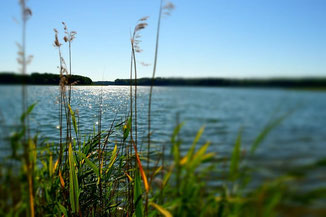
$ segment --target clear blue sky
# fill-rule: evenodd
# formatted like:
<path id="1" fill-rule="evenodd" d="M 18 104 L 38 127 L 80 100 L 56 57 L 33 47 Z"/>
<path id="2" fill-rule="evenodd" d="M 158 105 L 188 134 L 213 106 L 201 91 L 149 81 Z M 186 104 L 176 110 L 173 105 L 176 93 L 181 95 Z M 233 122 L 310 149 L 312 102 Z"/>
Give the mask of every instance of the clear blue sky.
<path id="1" fill-rule="evenodd" d="M 171 16 L 163 19 L 162 24 L 157 76 L 168 77 L 237 77 L 326 76 L 326 0 L 173 0 L 176 7 Z M 138 61 L 152 64 L 153 60 L 155 37 L 159 0 L 94 0 L 90 1 L 82 0 L 29 0 L 28 3 L 34 14 L 28 23 L 27 48 L 28 53 L 34 55 L 34 59 L 27 72 L 47 72 L 58 73 L 58 61 L 57 50 L 52 46 L 54 37 L 53 28 L 57 28 L 62 33 L 61 21 L 65 21 L 70 29 L 78 32 L 77 37 L 73 43 L 73 73 L 88 76 L 95 80 L 113 80 L 117 78 L 127 78 L 129 74 L 130 50 L 129 34 L 138 19 L 144 16 L 150 16 L 148 28 L 142 32 L 143 38 L 141 45 L 144 52 L 138 55 Z M 19 18 L 20 12 L 17 0 L 2 0 L 0 10 L 0 71 L 17 71 L 16 54 L 17 50 L 15 42 L 20 40 L 20 27 L 13 21 L 13 17 Z M 150 77 L 153 65 L 149 67 L 139 66 L 139 77 Z"/>

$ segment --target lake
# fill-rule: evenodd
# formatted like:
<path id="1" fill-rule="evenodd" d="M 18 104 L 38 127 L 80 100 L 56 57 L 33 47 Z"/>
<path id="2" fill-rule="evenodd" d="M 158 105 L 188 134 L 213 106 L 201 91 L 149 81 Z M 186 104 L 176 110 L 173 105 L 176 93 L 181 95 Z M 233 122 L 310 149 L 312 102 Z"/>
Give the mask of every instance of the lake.
<path id="1" fill-rule="evenodd" d="M 182 150 L 186 152 L 200 127 L 205 125 L 205 130 L 199 143 L 203 144 L 206 140 L 212 143 L 209 149 L 221 157 L 228 156 L 232 149 L 239 130 L 243 129 L 243 146 L 247 151 L 255 138 L 269 121 L 281 116 L 290 111 L 295 111 L 272 131 L 258 150 L 255 159 L 251 159 L 258 165 L 269 168 L 269 170 L 264 170 L 267 176 L 278 172 L 295 165 L 300 165 L 326 156 L 326 92 L 301 91 L 277 89 L 233 88 L 172 87 L 154 87 L 152 107 L 152 126 L 154 143 L 159 146 L 164 145 L 169 146 L 172 132 L 177 123 L 177 113 L 179 121 L 184 123 L 180 136 L 183 141 Z M 80 120 L 80 129 L 83 134 L 87 134 L 93 132 L 93 126 L 97 126 L 101 92 L 103 97 L 102 106 L 103 111 L 102 118 L 102 129 L 108 129 L 115 117 L 119 121 L 127 117 L 129 109 L 129 86 L 74 86 L 72 93 L 72 109 L 78 109 Z M 58 141 L 59 133 L 58 103 L 59 87 L 55 86 L 28 86 L 28 103 L 38 102 L 30 118 L 33 133 L 37 132 L 44 138 L 54 141 Z M 19 117 L 21 113 L 21 86 L 0 86 L 0 94 L 1 130 L 2 137 L 11 133 L 13 127 L 19 123 Z M 138 87 L 138 138 L 139 144 L 146 140 L 147 134 L 147 115 L 149 87 Z M 6 149 L 4 142 L 1 149 Z"/>

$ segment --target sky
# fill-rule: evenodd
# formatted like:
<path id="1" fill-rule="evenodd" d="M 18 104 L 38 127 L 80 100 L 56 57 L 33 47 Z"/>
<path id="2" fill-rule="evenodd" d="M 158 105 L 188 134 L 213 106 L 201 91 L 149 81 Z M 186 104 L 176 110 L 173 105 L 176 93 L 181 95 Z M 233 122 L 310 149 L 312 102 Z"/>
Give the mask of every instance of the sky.
<path id="1" fill-rule="evenodd" d="M 162 20 L 157 69 L 157 77 L 207 77 L 252 78 L 320 76 L 326 76 L 326 0 L 173 0 L 176 9 L 169 16 L 165 16 Z M 53 28 L 57 28 L 62 41 L 63 35 L 62 21 L 66 22 L 70 30 L 74 30 L 78 33 L 72 45 L 72 73 L 90 77 L 93 81 L 110 80 L 129 77 L 130 57 L 131 48 L 130 43 L 130 34 L 139 19 L 145 16 L 149 16 L 148 27 L 142 31 L 142 41 L 140 45 L 144 52 L 137 54 L 137 63 L 144 62 L 151 65 L 145 67 L 138 63 L 138 77 L 150 77 L 152 72 L 155 46 L 156 30 L 159 6 L 159 0 L 56 0 L 29 0 L 27 3 L 33 14 L 27 25 L 27 54 L 33 55 L 34 59 L 27 69 L 28 73 L 37 72 L 59 73 L 58 68 L 59 63 L 58 50 L 53 46 L 54 36 Z M 20 9 L 17 0 L 1 0 L 0 15 L 0 71 L 18 71 L 16 42 L 21 42 L 21 26 L 13 20 L 20 20 Z M 68 60 L 68 51 L 65 46 L 63 50 L 64 57 Z"/>

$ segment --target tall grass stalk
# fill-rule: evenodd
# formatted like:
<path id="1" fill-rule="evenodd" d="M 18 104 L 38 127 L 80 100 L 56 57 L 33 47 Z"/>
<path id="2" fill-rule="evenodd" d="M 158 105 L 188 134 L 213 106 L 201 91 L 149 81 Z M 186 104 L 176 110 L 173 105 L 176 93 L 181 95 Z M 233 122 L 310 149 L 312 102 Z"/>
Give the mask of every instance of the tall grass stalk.
<path id="1" fill-rule="evenodd" d="M 102 112 L 103 96 L 103 92 L 102 88 L 101 88 L 99 104 L 98 119 L 98 133 L 99 137 L 98 142 L 98 161 L 99 175 L 98 180 L 99 192 L 100 210 L 101 210 L 100 214 L 102 215 L 103 205 L 102 197 L 103 195 L 102 182 L 101 178 L 102 174 L 103 165 L 102 152 L 101 147 L 102 123 Z"/>
<path id="2" fill-rule="evenodd" d="M 26 169 L 26 173 L 28 185 L 28 207 L 29 213 L 28 211 L 28 216 L 33 217 L 35 216 L 34 197 L 34 183 L 33 179 L 34 175 L 33 170 L 34 172 L 33 159 L 31 159 L 30 151 L 34 151 L 35 147 L 31 144 L 34 144 L 30 138 L 29 131 L 29 119 L 28 115 L 22 118 L 23 134 L 23 154 L 25 162 Z M 21 66 L 21 71 L 22 75 L 26 75 L 26 71 L 27 66 L 31 61 L 32 57 L 30 56 L 26 59 L 26 26 L 28 19 L 32 16 L 32 12 L 26 5 L 26 0 L 20 0 L 19 2 L 21 10 L 22 32 L 22 40 L 21 45 L 17 43 L 19 49 L 17 61 Z M 24 80 L 22 87 L 22 109 L 24 115 L 27 111 L 28 113 L 27 104 L 27 89 Z"/>
<path id="3" fill-rule="evenodd" d="M 53 46 L 57 48 L 58 49 L 59 65 L 60 80 L 59 89 L 60 96 L 59 97 L 59 143 L 60 147 L 59 154 L 59 169 L 62 163 L 62 161 L 64 148 L 63 147 L 63 131 L 62 133 L 63 125 L 63 96 L 64 86 L 63 67 L 61 51 L 61 46 L 63 45 L 59 42 L 58 33 L 58 32 L 55 28 L 54 30 L 55 34 L 55 38 Z"/>
<path id="4" fill-rule="evenodd" d="M 71 79 L 72 71 L 72 52 L 71 45 L 72 47 L 72 42 L 75 38 L 77 33 L 76 31 L 69 31 L 67 26 L 65 22 L 62 22 L 62 23 L 64 27 L 64 31 L 65 35 L 64 38 L 63 38 L 66 43 L 68 43 L 68 47 L 69 65 L 69 76 L 67 76 L 68 78 L 69 89 L 68 94 L 68 104 L 71 105 L 71 101 L 72 85 Z M 67 136 L 70 142 L 71 142 L 71 122 L 69 113 L 69 109 L 68 111 L 67 120 L 67 128 L 68 136 Z"/>
<path id="5" fill-rule="evenodd" d="M 154 62 L 152 76 L 152 80 L 150 88 L 149 96 L 148 111 L 148 139 L 147 144 L 148 142 L 147 151 L 147 171 L 149 171 L 149 156 L 151 144 L 151 111 L 152 95 L 154 82 L 156 71 L 157 60 L 159 43 L 160 29 L 162 13 L 163 4 L 163 0 L 161 0 L 160 3 L 159 13 L 157 26 L 156 37 L 155 49 Z"/>
<path id="6" fill-rule="evenodd" d="M 160 36 L 161 20 L 163 15 L 170 15 L 170 12 L 174 9 L 174 5 L 170 2 L 167 2 L 164 6 L 163 4 L 164 0 L 161 0 L 160 3 L 159 13 L 157 25 L 156 36 L 155 48 L 154 61 L 152 75 L 150 89 L 149 93 L 148 112 L 148 139 L 147 144 L 148 142 L 147 151 L 147 170 L 149 170 L 149 161 L 151 145 L 151 113 L 152 99 L 153 89 L 156 73 L 158 55 L 159 43 Z"/>
<path id="7" fill-rule="evenodd" d="M 130 114 L 127 121 L 126 125 L 126 129 L 129 130 L 130 138 L 130 140 L 126 148 L 126 152 L 127 160 L 126 165 L 127 163 L 127 173 L 128 171 L 132 178 L 133 176 L 131 171 L 133 167 L 132 158 L 132 153 L 133 129 L 133 58 L 133 54 L 131 51 L 130 66 L 130 91 L 129 95 L 130 103 Z M 127 201 L 128 199 L 128 204 L 127 206 L 128 212 L 132 213 L 133 211 L 133 205 L 132 201 L 133 199 L 133 189 L 132 184 L 128 179 L 128 193 L 127 191 L 128 196 Z"/>
<path id="8" fill-rule="evenodd" d="M 138 53 L 142 52 L 142 50 L 139 45 L 141 41 L 140 42 L 141 35 L 139 34 L 141 30 L 145 29 L 148 25 L 146 21 L 147 21 L 148 17 L 147 16 L 138 20 L 138 22 L 134 29 L 131 39 L 131 51 L 132 49 L 131 57 L 132 61 L 131 62 L 131 67 L 134 67 L 134 83 L 133 83 L 135 87 L 134 98 L 135 99 L 134 104 L 134 122 L 135 132 L 134 149 L 138 166 L 135 168 L 139 169 L 145 185 L 145 187 L 148 186 L 148 181 L 140 161 L 139 158 L 137 150 L 138 144 L 137 117 L 137 68 L 136 53 Z M 145 208 L 145 216 L 147 216 L 148 203 L 146 201 Z M 146 198 L 148 194 L 148 189 L 146 187 Z"/>
<path id="9" fill-rule="evenodd" d="M 138 24 L 135 26 L 131 39 L 131 44 L 132 52 L 131 57 L 132 61 L 131 61 L 134 68 L 134 87 L 135 85 L 134 96 L 135 101 L 134 104 L 134 113 L 135 138 L 135 142 L 136 146 L 138 145 L 138 141 L 137 122 L 137 68 L 136 53 L 138 53 L 142 52 L 142 50 L 139 46 L 140 42 L 140 31 L 144 29 L 148 25 L 146 22 L 148 18 L 149 17 L 144 17 L 138 20 Z"/>
<path id="10" fill-rule="evenodd" d="M 135 135 L 135 141 L 136 147 L 138 143 L 138 139 L 137 118 L 137 68 L 136 57 L 133 43 L 132 45 L 132 50 L 133 54 L 132 54 L 134 66 L 134 98 L 134 119 Z"/>
<path id="11" fill-rule="evenodd" d="M 149 164 L 151 145 L 151 110 L 152 100 L 153 88 L 155 79 L 157 64 L 158 53 L 159 43 L 160 34 L 161 20 L 163 12 L 163 10 L 167 10 L 166 13 L 170 13 L 168 12 L 175 8 L 174 7 L 173 4 L 168 2 L 164 7 L 163 5 L 163 0 L 161 0 L 160 3 L 159 13 L 158 18 L 156 34 L 155 50 L 154 59 L 153 69 L 151 83 L 149 94 L 148 111 L 148 132 L 147 151 L 147 171 L 149 171 Z M 146 214 L 149 212 L 147 211 L 148 205 L 148 195 L 146 195 L 146 202 L 145 200 L 146 206 Z"/>

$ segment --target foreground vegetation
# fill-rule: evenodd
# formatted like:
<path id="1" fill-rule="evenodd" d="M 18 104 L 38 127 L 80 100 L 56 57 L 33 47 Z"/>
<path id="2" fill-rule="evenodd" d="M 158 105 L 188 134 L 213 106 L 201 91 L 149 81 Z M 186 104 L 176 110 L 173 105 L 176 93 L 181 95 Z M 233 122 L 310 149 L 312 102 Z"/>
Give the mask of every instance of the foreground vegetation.
<path id="1" fill-rule="evenodd" d="M 125 120 L 112 122 L 110 129 L 102 129 L 102 120 L 101 95 L 98 113 L 98 126 L 92 135 L 82 135 L 79 125 L 79 116 L 77 108 L 71 108 L 71 82 L 67 81 L 71 73 L 71 48 L 76 32 L 68 30 L 67 25 L 63 23 L 65 43 L 69 46 L 69 60 L 67 68 L 61 50 L 61 44 L 59 40 L 59 33 L 56 29 L 54 44 L 58 51 L 60 76 L 59 87 L 59 141 L 45 141 L 37 135 L 31 135 L 29 127 L 29 116 L 36 104 L 27 106 L 26 100 L 27 94 L 25 85 L 22 89 L 22 115 L 15 133 L 7 137 L 10 151 L 0 165 L 0 216 L 137 216 L 217 216 L 221 217 L 242 216 L 267 216 L 326 216 L 326 210 L 323 205 L 326 198 L 326 189 L 322 184 L 310 189 L 301 189 L 300 181 L 313 172 L 322 172 L 326 165 L 325 158 L 288 172 L 277 178 L 254 185 L 256 170 L 248 165 L 248 161 L 254 154 L 270 131 L 284 120 L 287 115 L 271 121 L 258 135 L 248 151 L 243 150 L 241 129 L 235 141 L 231 156 L 224 158 L 208 151 L 210 143 L 197 144 L 205 128 L 200 129 L 191 144 L 183 144 L 180 133 L 183 123 L 176 123 L 176 129 L 171 134 L 170 146 L 159 144 L 151 144 L 151 108 L 152 84 L 150 91 L 148 118 L 148 133 L 146 142 L 138 142 L 137 121 L 137 65 L 136 56 L 139 51 L 138 33 L 147 26 L 146 17 L 139 20 L 131 38 L 131 59 L 130 80 L 134 82 L 130 87 L 130 107 L 126 114 Z M 156 44 L 152 82 L 154 82 L 156 68 L 159 32 L 161 15 L 167 13 L 174 8 L 172 4 L 163 5 L 161 1 Z M 19 58 L 22 68 L 22 75 L 26 74 L 25 40 L 23 40 Z M 32 13 L 26 6 L 25 1 L 21 0 L 23 27 Z M 186 153 L 181 151 L 183 145 L 190 147 Z M 147 147 L 141 153 L 137 150 L 142 145 Z"/>
<path id="2" fill-rule="evenodd" d="M 37 136 L 27 139 L 23 138 L 27 129 L 24 123 L 34 106 L 33 104 L 22 116 L 20 129 L 10 137 L 11 152 L 0 168 L 0 216 L 142 216 L 308 216 L 325 216 L 326 210 L 323 205 L 326 198 L 326 186 L 317 186 L 311 190 L 301 190 L 300 182 L 310 173 L 326 167 L 326 159 L 296 169 L 274 179 L 252 186 L 251 182 L 255 177 L 255 169 L 248 166 L 247 161 L 255 152 L 267 134 L 283 117 L 268 124 L 253 143 L 246 155 L 243 151 L 240 132 L 234 144 L 232 155 L 223 162 L 217 154 L 207 152 L 210 143 L 197 144 L 205 128 L 200 129 L 189 149 L 185 154 L 181 154 L 182 138 L 179 134 L 182 124 L 178 125 L 171 136 L 171 159 L 163 159 L 167 156 L 163 145 L 152 149 L 148 160 L 146 152 L 139 153 L 132 137 L 132 122 L 131 117 L 120 123 L 113 122 L 110 129 L 96 131 L 87 137 L 80 135 L 76 113 L 69 105 L 75 139 L 65 141 L 63 144 L 55 144 L 40 140 Z M 150 166 L 148 170 L 142 165 L 150 159 Z"/>

